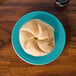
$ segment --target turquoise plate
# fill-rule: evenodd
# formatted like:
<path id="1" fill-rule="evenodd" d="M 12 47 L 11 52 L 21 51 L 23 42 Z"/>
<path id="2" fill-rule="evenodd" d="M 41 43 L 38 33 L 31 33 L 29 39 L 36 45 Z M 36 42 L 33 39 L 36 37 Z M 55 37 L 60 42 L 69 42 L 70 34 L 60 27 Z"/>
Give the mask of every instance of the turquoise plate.
<path id="1" fill-rule="evenodd" d="M 15 51 L 20 58 L 24 61 L 31 64 L 36 65 L 42 65 L 47 64 L 53 61 L 60 55 L 64 48 L 66 39 L 65 31 L 62 24 L 61 23 L 56 17 L 49 13 L 42 11 L 33 11 L 35 12 L 31 12 L 25 15 L 18 20 L 13 29 L 12 36 L 12 44 Z M 23 49 L 20 44 L 19 39 L 19 31 L 20 29 L 23 25 L 24 24 L 28 21 L 32 19 L 39 19 L 51 25 L 55 30 L 54 35 L 55 33 L 55 46 L 53 50 L 48 54 L 44 56 L 41 56 L 37 57 L 27 54 Z"/>

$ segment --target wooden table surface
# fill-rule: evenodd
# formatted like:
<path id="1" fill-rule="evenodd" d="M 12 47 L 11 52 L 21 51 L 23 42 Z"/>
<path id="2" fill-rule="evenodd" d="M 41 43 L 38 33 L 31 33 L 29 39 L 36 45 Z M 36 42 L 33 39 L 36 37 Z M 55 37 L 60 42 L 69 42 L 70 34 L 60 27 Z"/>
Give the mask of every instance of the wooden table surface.
<path id="1" fill-rule="evenodd" d="M 55 4 L 55 0 L 0 0 L 0 76 L 76 76 L 76 0 L 72 0 L 70 1 L 68 6 L 66 8 L 62 9 L 56 7 Z M 32 11 L 46 11 L 53 14 L 60 19 L 61 23 L 62 22 L 65 29 L 67 38 L 65 47 L 62 53 L 56 60 L 49 64 L 41 66 L 37 66 L 31 65 L 21 60 L 14 51 L 14 50 L 11 43 L 11 36 L 12 30 L 15 24 L 18 20 L 21 17 L 25 14 L 29 12 L 31 12 Z"/>

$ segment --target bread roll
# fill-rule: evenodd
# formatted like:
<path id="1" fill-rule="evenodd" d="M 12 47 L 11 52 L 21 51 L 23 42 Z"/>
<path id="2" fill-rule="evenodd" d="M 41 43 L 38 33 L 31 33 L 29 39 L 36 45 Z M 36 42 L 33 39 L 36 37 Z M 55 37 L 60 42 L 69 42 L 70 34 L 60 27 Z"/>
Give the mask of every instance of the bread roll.
<path id="1" fill-rule="evenodd" d="M 54 31 L 53 27 L 46 23 L 38 19 L 33 19 L 29 21 L 22 26 L 19 33 L 19 37 L 20 43 L 25 52 L 31 55 L 36 56 L 42 56 L 46 55 L 53 50 L 54 46 L 55 46 L 54 35 Z"/>

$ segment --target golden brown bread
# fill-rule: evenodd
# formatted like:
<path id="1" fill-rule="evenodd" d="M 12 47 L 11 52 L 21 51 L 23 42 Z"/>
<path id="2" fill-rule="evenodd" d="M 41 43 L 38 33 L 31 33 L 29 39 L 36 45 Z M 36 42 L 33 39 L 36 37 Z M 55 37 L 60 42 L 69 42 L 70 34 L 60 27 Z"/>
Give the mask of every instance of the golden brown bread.
<path id="1" fill-rule="evenodd" d="M 54 38 L 54 31 L 53 27 L 46 23 L 38 19 L 33 19 L 29 21 L 22 26 L 20 30 L 19 37 L 20 43 L 25 52 L 26 52 L 31 55 L 36 56 L 43 56 L 47 54 L 51 51 L 53 50 L 51 49 L 53 49 L 55 45 Z"/>

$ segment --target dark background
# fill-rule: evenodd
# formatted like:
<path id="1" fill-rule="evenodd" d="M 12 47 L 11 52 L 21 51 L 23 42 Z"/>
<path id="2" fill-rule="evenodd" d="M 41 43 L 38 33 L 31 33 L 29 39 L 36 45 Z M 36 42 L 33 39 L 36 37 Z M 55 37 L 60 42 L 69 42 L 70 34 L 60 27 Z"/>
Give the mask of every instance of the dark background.
<path id="1" fill-rule="evenodd" d="M 69 4 L 66 8 L 62 8 L 62 9 L 56 7 L 55 4 L 55 0 L 0 0 L 0 76 L 76 76 L 76 0 L 70 0 Z M 21 60 L 16 54 L 13 49 L 11 42 L 11 36 L 12 30 L 15 24 L 18 20 L 21 17 L 25 14 L 32 11 L 41 11 L 39 10 L 44 11 L 46 11 L 53 14 L 54 15 L 59 18 L 60 21 L 62 22 L 66 32 L 67 37 L 66 44 L 66 45 L 61 55 L 53 62 L 49 64 L 41 66 L 37 66 L 31 65 Z"/>

